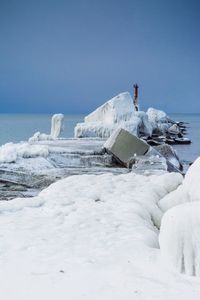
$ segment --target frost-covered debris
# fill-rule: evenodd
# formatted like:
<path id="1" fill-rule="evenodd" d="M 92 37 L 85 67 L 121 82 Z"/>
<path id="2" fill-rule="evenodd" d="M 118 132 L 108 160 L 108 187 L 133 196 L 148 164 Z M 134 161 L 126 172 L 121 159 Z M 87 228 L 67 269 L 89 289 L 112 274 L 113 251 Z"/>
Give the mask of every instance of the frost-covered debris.
<path id="1" fill-rule="evenodd" d="M 165 262 L 180 272 L 192 275 L 200 276 L 200 237 L 200 195 L 199 182 L 200 170 L 200 158 L 198 158 L 187 172 L 182 184 L 178 188 L 161 199 L 158 204 L 163 212 L 167 211 L 162 220 L 160 238 L 161 253 Z"/>
<path id="2" fill-rule="evenodd" d="M 151 136 L 154 131 L 156 130 L 160 132 L 165 133 L 172 124 L 166 114 L 162 111 L 151 108 L 148 109 L 147 113 L 140 111 L 134 111 L 133 100 L 131 96 L 127 91 L 118 95 L 110 100 L 106 102 L 101 106 L 97 108 L 94 112 L 85 117 L 84 123 L 78 123 L 75 129 L 75 137 L 94 137 L 107 138 L 111 135 L 113 131 L 120 127 L 126 130 L 135 135 L 139 136 L 143 135 L 147 136 Z"/>
<path id="3" fill-rule="evenodd" d="M 0 256 L 0 265 L 1 295 L 4 300 L 19 300 L 46 299 L 51 300 L 60 299 L 85 299 L 89 300 L 98 299 L 110 300 L 133 299 L 170 299 L 175 300 L 180 295 L 189 296 L 193 298 L 200 292 L 199 284 L 176 276 L 165 270 L 159 262 L 158 237 L 158 229 L 154 225 L 159 226 L 162 213 L 157 204 L 160 199 L 173 190 L 180 184 L 180 174 L 170 173 L 159 176 L 143 176 L 131 173 L 117 176 L 112 174 L 96 175 L 72 176 L 55 183 L 43 191 L 35 198 L 18 199 L 8 202 L 0 202 L 0 243 L 1 247 Z"/>
<path id="4" fill-rule="evenodd" d="M 33 142 L 47 140 L 52 140 L 57 139 L 60 135 L 64 127 L 64 115 L 62 114 L 55 114 L 52 116 L 51 125 L 51 133 L 49 134 L 37 132 L 29 139 L 29 142 Z"/>

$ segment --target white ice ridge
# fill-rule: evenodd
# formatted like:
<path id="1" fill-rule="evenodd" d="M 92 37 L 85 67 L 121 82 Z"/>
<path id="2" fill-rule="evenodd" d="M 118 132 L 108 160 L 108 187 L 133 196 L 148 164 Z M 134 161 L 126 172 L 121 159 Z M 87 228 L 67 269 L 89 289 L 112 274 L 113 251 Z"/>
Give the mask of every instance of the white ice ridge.
<path id="1" fill-rule="evenodd" d="M 159 129 L 162 133 L 169 127 L 167 115 L 162 111 L 157 110 L 152 108 L 148 109 L 147 113 L 140 111 L 134 111 L 133 100 L 129 92 L 125 92 L 118 95 L 105 103 L 87 116 L 85 118 L 84 123 L 78 123 L 75 128 L 75 137 L 93 137 L 108 138 L 117 127 L 123 128 L 136 135 L 142 134 L 147 136 L 151 136 L 153 129 Z"/>
<path id="2" fill-rule="evenodd" d="M 72 176 L 64 179 L 53 184 L 33 198 L 20 198 L 7 202 L 0 202 L 0 265 L 1 295 L 4 300 L 27 300 L 27 294 L 29 300 L 44 299 L 54 300 L 75 299 L 99 300 L 122 299 L 158 299 L 167 300 L 170 292 L 170 299 L 177 300 L 177 290 L 181 281 L 181 291 L 186 295 L 194 296 L 190 283 L 185 287 L 181 278 L 174 280 L 172 273 L 166 274 L 158 260 L 158 229 L 154 226 L 159 223 L 162 216 L 162 212 L 157 205 L 159 200 L 167 194 L 177 188 L 182 179 L 180 174 L 170 173 L 159 176 L 143 176 L 131 173 L 124 175 L 115 175 L 111 174 Z M 200 291 L 199 284 L 195 286 Z"/>
<path id="3" fill-rule="evenodd" d="M 52 133 L 48 134 L 37 132 L 29 139 L 29 142 L 34 142 L 44 140 L 52 140 L 57 139 L 60 135 L 64 127 L 64 115 L 62 114 L 55 114 L 52 116 L 51 125 L 51 132 Z"/>
<path id="4" fill-rule="evenodd" d="M 47 157 L 49 153 L 48 148 L 47 146 L 39 145 L 30 145 L 30 144 L 26 142 L 22 142 L 17 144 L 12 143 L 8 143 L 0 147 L 0 163 L 12 163 L 16 162 L 18 158 L 26 158 L 43 157 Z"/>
<path id="5" fill-rule="evenodd" d="M 199 186 L 200 170 L 200 159 L 199 157 L 189 169 L 182 184 L 177 189 L 160 200 L 159 205 L 163 212 L 167 211 L 162 220 L 160 236 L 160 246 L 163 259 L 167 264 L 172 266 L 177 270 L 186 274 L 200 276 L 200 190 Z"/>

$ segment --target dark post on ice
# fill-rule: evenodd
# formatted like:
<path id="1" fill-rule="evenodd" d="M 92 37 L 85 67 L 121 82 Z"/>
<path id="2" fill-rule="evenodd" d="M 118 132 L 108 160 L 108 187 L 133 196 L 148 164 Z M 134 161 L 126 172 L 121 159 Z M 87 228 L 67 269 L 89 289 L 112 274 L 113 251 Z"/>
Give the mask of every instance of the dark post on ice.
<path id="1" fill-rule="evenodd" d="M 138 111 L 139 110 L 138 99 L 138 88 L 139 88 L 137 84 L 134 84 L 134 105 L 135 111 Z"/>

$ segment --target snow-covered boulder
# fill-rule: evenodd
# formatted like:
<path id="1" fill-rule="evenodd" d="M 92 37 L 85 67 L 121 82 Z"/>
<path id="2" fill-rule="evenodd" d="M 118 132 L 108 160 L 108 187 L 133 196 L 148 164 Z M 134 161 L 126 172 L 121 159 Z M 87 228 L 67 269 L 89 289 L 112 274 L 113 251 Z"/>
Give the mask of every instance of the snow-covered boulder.
<path id="1" fill-rule="evenodd" d="M 152 126 L 148 119 L 147 113 L 140 111 L 138 112 L 134 111 L 133 100 L 130 93 L 126 92 L 118 95 L 105 103 L 101 106 L 97 108 L 94 112 L 85 117 L 84 123 L 78 123 L 75 128 L 75 138 L 88 137 L 93 137 L 108 138 L 112 133 L 115 130 L 119 127 L 124 129 L 135 135 L 144 134 L 151 137 L 152 131 Z"/>
<path id="2" fill-rule="evenodd" d="M 50 134 L 40 133 L 39 131 L 34 134 L 30 139 L 29 137 L 29 142 L 35 142 L 45 140 L 52 140 L 57 139 L 60 135 L 64 127 L 64 115 L 62 114 L 55 114 L 52 116 L 51 125 L 51 132 Z"/>

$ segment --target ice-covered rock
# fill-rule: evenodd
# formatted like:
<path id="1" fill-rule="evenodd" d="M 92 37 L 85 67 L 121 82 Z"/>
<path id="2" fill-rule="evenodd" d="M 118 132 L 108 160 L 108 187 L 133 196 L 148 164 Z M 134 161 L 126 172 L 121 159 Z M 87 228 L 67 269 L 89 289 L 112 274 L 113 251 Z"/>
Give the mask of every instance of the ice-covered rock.
<path id="1" fill-rule="evenodd" d="M 148 119 L 153 129 L 153 131 L 157 131 L 162 134 L 162 133 L 166 133 L 168 129 L 171 125 L 171 124 L 167 115 L 164 111 L 155 109 L 153 108 L 149 108 L 147 111 L 147 113 Z"/>
<path id="2" fill-rule="evenodd" d="M 163 260 L 167 265 L 173 268 L 182 273 L 193 276 L 200 276 L 200 202 L 194 202 L 190 203 L 185 203 L 177 206 L 170 209 L 165 213 L 161 223 L 161 227 L 159 239 L 160 247 Z"/>
<path id="3" fill-rule="evenodd" d="M 93 112 L 84 118 L 84 123 L 78 123 L 75 128 L 75 137 L 93 137 L 108 138 L 112 133 L 115 130 L 119 127 L 124 129 L 136 135 L 143 134 L 150 136 L 152 133 L 152 126 L 148 119 L 147 113 L 140 111 L 138 112 L 134 111 L 133 100 L 131 96 L 128 92 L 120 94 L 108 101 Z"/>
<path id="4" fill-rule="evenodd" d="M 168 119 L 167 115 L 164 111 L 155 109 L 156 108 L 150 108 L 147 110 L 147 114 L 150 122 L 154 124 L 154 125 L 158 123 L 158 122 L 165 123 L 169 120 Z"/>
<path id="5" fill-rule="evenodd" d="M 169 127 L 168 132 L 171 134 L 178 135 L 180 133 L 180 129 L 178 125 L 177 124 L 173 124 L 173 125 Z"/>
<path id="6" fill-rule="evenodd" d="M 168 161 L 177 168 L 177 169 L 182 170 L 182 166 L 178 156 L 176 152 L 173 148 L 173 147 L 167 144 L 164 144 L 154 147 L 161 155 L 167 159 L 167 161 Z"/>
<path id="7" fill-rule="evenodd" d="M 64 115 L 62 114 L 55 114 L 52 116 L 51 125 L 51 132 L 50 134 L 40 133 L 39 131 L 34 134 L 30 139 L 29 137 L 29 142 L 34 142 L 46 140 L 53 140 L 57 138 L 58 138 L 62 131 L 64 127 L 64 123 L 63 125 L 64 119 Z"/>

